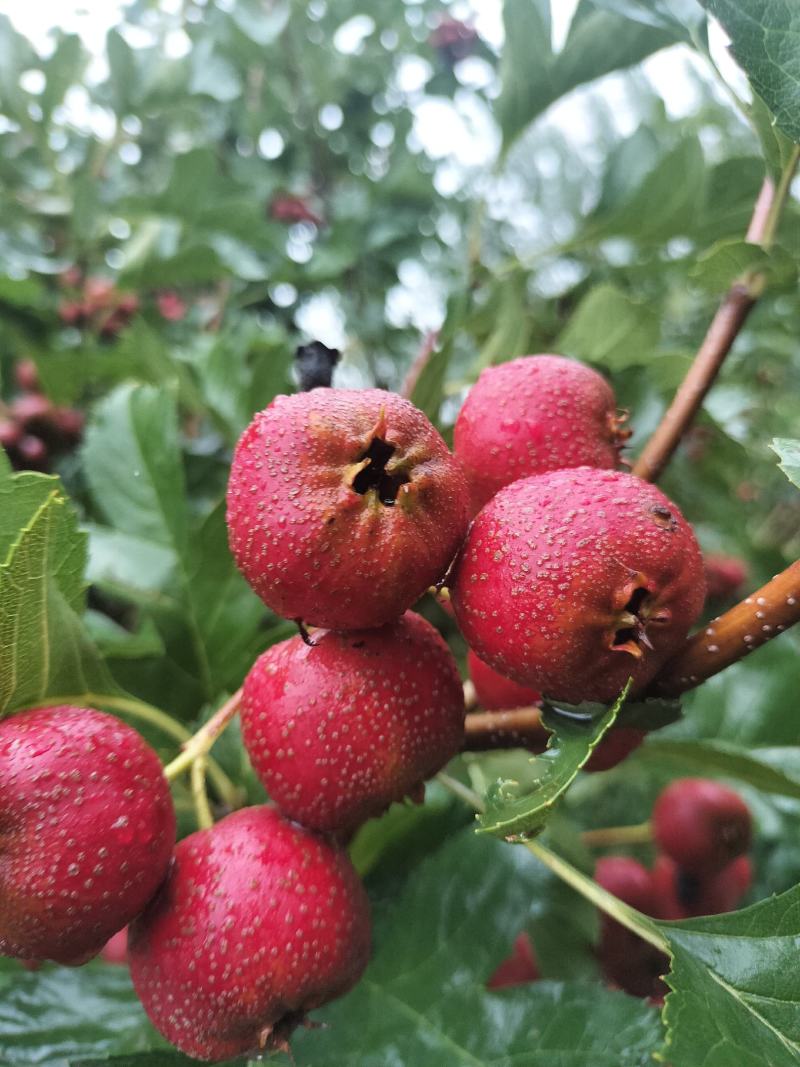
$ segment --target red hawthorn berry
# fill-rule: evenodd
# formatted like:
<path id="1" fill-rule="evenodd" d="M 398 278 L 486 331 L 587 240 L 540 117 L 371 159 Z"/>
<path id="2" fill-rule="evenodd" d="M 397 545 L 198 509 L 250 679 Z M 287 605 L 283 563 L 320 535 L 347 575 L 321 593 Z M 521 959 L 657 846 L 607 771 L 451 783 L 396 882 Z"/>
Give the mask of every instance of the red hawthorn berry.
<path id="1" fill-rule="evenodd" d="M 733 598 L 748 578 L 747 564 L 739 557 L 712 554 L 705 557 L 704 562 L 708 599 L 725 600 Z"/>
<path id="2" fill-rule="evenodd" d="M 14 367 L 14 378 L 19 388 L 26 392 L 36 392 L 39 388 L 39 380 L 38 371 L 35 362 L 31 359 L 27 358 L 17 361 Z"/>
<path id="3" fill-rule="evenodd" d="M 82 271 L 78 266 L 73 264 L 61 272 L 58 277 L 59 284 L 64 287 L 69 288 L 77 288 L 81 283 L 83 279 Z"/>
<path id="4" fill-rule="evenodd" d="M 501 962 L 486 983 L 487 988 L 492 990 L 516 986 L 538 980 L 541 976 L 534 950 L 527 932 L 521 932 L 515 940 L 511 954 Z"/>
<path id="5" fill-rule="evenodd" d="M 749 809 L 743 800 L 736 792 L 713 780 L 696 778 L 683 778 L 673 782 L 662 791 L 655 803 L 652 814 L 653 836 L 662 851 L 673 858 L 682 869 L 692 874 L 708 875 L 720 871 L 733 860 L 747 851 L 751 843 L 752 821 Z"/>
<path id="6" fill-rule="evenodd" d="M 89 312 L 83 302 L 79 301 L 62 301 L 58 307 L 58 314 L 60 319 L 65 325 L 78 327 L 84 324 L 89 316 Z"/>
<path id="7" fill-rule="evenodd" d="M 15 449 L 17 464 L 21 469 L 46 470 L 49 456 L 47 445 L 40 437 L 30 434 L 25 434 L 18 441 Z"/>
<path id="8" fill-rule="evenodd" d="M 318 387 L 306 393 L 277 397 L 268 408 L 256 415 L 239 440 L 231 468 L 227 497 L 227 517 L 230 547 L 240 570 L 262 600 L 279 615 L 326 628 L 342 630 L 374 628 L 396 619 L 444 574 L 463 537 L 467 523 L 467 489 L 461 468 L 424 414 L 398 395 L 374 389 L 360 391 Z"/>
<path id="9" fill-rule="evenodd" d="M 113 282 L 109 279 L 97 276 L 93 276 L 86 279 L 83 290 L 86 312 L 91 315 L 98 311 L 110 308 L 116 303 L 116 288 Z"/>
<path id="10" fill-rule="evenodd" d="M 20 440 L 23 432 L 21 427 L 15 419 L 0 418 L 0 447 L 8 450 L 14 448 Z"/>
<path id="11" fill-rule="evenodd" d="M 118 297 L 116 309 L 116 313 L 127 321 L 131 317 L 138 311 L 140 304 L 138 296 L 134 293 L 121 293 Z"/>
<path id="12" fill-rule="evenodd" d="M 474 685 L 479 705 L 486 711 L 514 709 L 539 704 L 542 695 L 536 690 L 519 684 L 500 674 L 483 661 L 470 649 L 467 654 L 467 665 L 470 677 Z"/>
<path id="13" fill-rule="evenodd" d="M 665 988 L 661 977 L 670 969 L 667 956 L 606 915 L 602 913 L 598 956 L 604 975 L 608 981 L 634 996 L 658 998 L 663 995 Z M 627 857 L 609 856 L 598 860 L 595 871 L 595 879 L 601 886 L 627 904 L 646 915 L 658 915 L 659 897 L 651 875 L 640 863 Z"/>
<path id="14" fill-rule="evenodd" d="M 269 207 L 269 216 L 276 221 L 292 224 L 303 222 L 308 222 L 319 228 L 323 225 L 323 220 L 311 207 L 308 201 L 305 197 L 283 193 L 275 196 L 271 201 Z"/>
<path id="15" fill-rule="evenodd" d="M 286 816 L 314 830 L 346 833 L 385 811 L 391 803 L 419 793 L 425 781 L 440 770 L 462 748 L 464 732 L 464 693 L 453 655 L 432 624 L 409 611 L 399 620 L 380 629 L 343 633 L 315 632 L 310 647 L 298 636 L 271 647 L 256 662 L 245 680 L 241 709 L 242 737 L 254 767 L 274 803 Z"/>
<path id="16" fill-rule="evenodd" d="M 665 919 L 676 919 L 697 916 L 719 914 L 735 910 L 752 883 L 752 863 L 748 856 L 739 856 L 719 872 L 703 875 L 693 874 L 681 869 L 669 856 L 662 854 L 657 857 L 653 870 L 653 878 L 662 900 L 662 909 L 657 917 Z"/>
<path id="17" fill-rule="evenodd" d="M 623 761 L 642 744 L 646 735 L 645 731 L 630 727 L 615 727 L 603 737 L 585 765 L 584 770 L 591 773 L 596 772 L 602 772 L 613 768 Z"/>
<path id="18" fill-rule="evenodd" d="M 218 1060 L 283 1047 L 292 1029 L 312 1010 L 345 993 L 359 980 L 370 951 L 369 909 L 366 894 L 346 854 L 326 840 L 284 819 L 271 807 L 252 807 L 231 814 L 211 828 L 193 834 L 178 843 L 167 879 L 147 909 L 131 926 L 129 941 L 130 966 L 134 987 L 153 1023 L 169 1042 L 186 1054 L 204 1060 Z"/>
<path id="19" fill-rule="evenodd" d="M 127 966 L 128 962 L 128 927 L 125 927 L 112 936 L 101 951 L 100 956 L 105 962 L 117 965 Z"/>
<path id="20" fill-rule="evenodd" d="M 687 909 L 678 896 L 678 876 L 679 870 L 673 859 L 660 852 L 656 857 L 651 872 L 652 879 L 656 894 L 658 903 L 657 909 L 654 913 L 654 917 L 667 920 L 685 919 L 688 915 Z"/>
<path id="21" fill-rule="evenodd" d="M 620 451 L 631 431 L 623 429 L 624 417 L 617 414 L 615 395 L 607 381 L 593 369 L 577 361 L 554 355 L 525 356 L 484 370 L 469 393 L 459 413 L 454 430 L 454 451 L 464 466 L 470 488 L 472 513 L 476 513 L 501 489 L 519 479 L 557 469 L 585 466 L 612 468 L 618 467 Z"/>
<path id="22" fill-rule="evenodd" d="M 169 290 L 159 293 L 156 298 L 156 301 L 159 312 L 164 319 L 168 321 L 180 321 L 186 316 L 187 310 L 187 306 L 184 300 L 173 290 Z"/>
<path id="23" fill-rule="evenodd" d="M 61 706 L 22 712 L 0 721 L 0 900 L 0 954 L 29 959 L 50 959 L 62 963 L 80 963 L 97 954 L 109 938 L 140 912 L 165 876 L 175 838 L 175 818 L 170 792 L 157 756 L 135 730 L 111 716 L 88 708 Z"/>
<path id="24" fill-rule="evenodd" d="M 63 407 L 53 409 L 52 420 L 57 432 L 70 443 L 77 441 L 81 438 L 85 422 L 85 418 L 82 412 L 76 409 Z"/>
<path id="25" fill-rule="evenodd" d="M 442 16 L 432 31 L 428 39 L 430 45 L 439 51 L 443 58 L 451 64 L 461 61 L 473 53 L 479 37 L 474 27 L 450 16 Z"/>
<path id="26" fill-rule="evenodd" d="M 14 418 L 18 423 L 26 428 L 49 425 L 53 412 L 53 406 L 45 396 L 39 393 L 29 393 L 17 397 L 11 406 L 11 411 Z"/>
<path id="27" fill-rule="evenodd" d="M 639 692 L 678 648 L 702 608 L 704 593 L 702 558 L 692 530 L 675 505 L 655 487 L 627 473 L 584 467 L 557 471 L 517 481 L 499 492 L 472 522 L 449 581 L 455 615 L 467 643 L 495 670 L 554 699 L 576 704 L 584 700 L 612 702 L 632 676 L 634 693 Z"/>

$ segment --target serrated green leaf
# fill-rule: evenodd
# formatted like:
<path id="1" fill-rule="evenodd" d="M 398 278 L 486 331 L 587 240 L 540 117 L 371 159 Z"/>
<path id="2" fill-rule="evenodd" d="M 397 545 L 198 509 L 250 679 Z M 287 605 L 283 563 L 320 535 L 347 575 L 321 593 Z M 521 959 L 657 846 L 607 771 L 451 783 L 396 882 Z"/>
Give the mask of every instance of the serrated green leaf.
<path id="1" fill-rule="evenodd" d="M 748 76 L 755 90 L 773 113 L 777 125 L 794 143 L 800 143 L 800 7 L 789 0 L 725 0 L 701 0 L 705 8 L 718 19 L 731 39 L 731 51 Z"/>
<path id="2" fill-rule="evenodd" d="M 468 294 L 463 292 L 453 296 L 449 302 L 446 318 L 439 338 L 416 380 L 410 398 L 413 403 L 428 416 L 431 421 L 438 425 L 440 410 L 444 393 L 444 387 L 447 371 L 454 352 L 455 338 L 466 314 L 468 305 Z"/>
<path id="3" fill-rule="evenodd" d="M 800 440 L 777 438 L 771 444 L 772 449 L 778 456 L 780 461 L 779 466 L 793 484 L 800 488 Z"/>
<path id="4" fill-rule="evenodd" d="M 667 982 L 673 991 L 667 996 L 664 1017 L 668 1029 L 664 1061 L 689 1067 L 792 1067 L 800 1061 L 800 987 L 796 979 L 796 963 L 800 942 L 800 885 L 785 893 L 735 913 L 671 924 L 657 924 L 669 942 L 673 959 Z"/>
<path id="5" fill-rule="evenodd" d="M 797 281 L 797 266 L 791 254 L 778 246 L 768 251 L 758 245 L 749 243 L 743 240 L 727 239 L 718 242 L 699 256 L 689 273 L 690 277 L 701 287 L 710 292 L 721 293 L 727 290 L 732 283 L 752 272 L 758 272 L 771 284 L 792 286 Z"/>
<path id="6" fill-rule="evenodd" d="M 79 531 L 74 513 L 60 490 L 53 488 L 22 529 L 0 566 L 0 646 L 3 652 L 0 662 L 0 713 L 32 705 L 50 696 L 90 691 L 112 693 L 116 688 L 80 620 L 85 601 L 84 572 L 86 553 L 86 536 Z"/>
<path id="7" fill-rule="evenodd" d="M 759 748 L 738 746 L 717 740 L 694 741 L 666 740 L 651 738 L 640 751 L 638 758 L 654 762 L 659 768 L 671 766 L 678 769 L 678 773 L 691 773 L 703 775 L 717 774 L 732 778 L 765 792 L 800 799 L 800 778 L 771 765 L 775 758 L 775 749 L 766 749 L 771 762 L 764 762 L 759 757 Z"/>
<path id="8" fill-rule="evenodd" d="M 613 285 L 603 283 L 593 288 L 584 296 L 556 342 L 556 351 L 615 370 L 648 363 L 658 342 L 659 332 L 658 320 L 651 308 L 635 301 Z"/>
<path id="9" fill-rule="evenodd" d="M 614 704 L 607 708 L 596 705 L 587 705 L 565 712 L 545 705 L 542 720 L 550 734 L 546 752 L 530 760 L 530 776 L 513 779 L 499 779 L 489 790 L 486 800 L 486 809 L 478 818 L 481 833 L 488 833 L 507 838 L 530 837 L 542 832 L 550 813 L 589 758 L 599 742 L 613 724 L 624 702 L 629 686 L 623 692 Z"/>

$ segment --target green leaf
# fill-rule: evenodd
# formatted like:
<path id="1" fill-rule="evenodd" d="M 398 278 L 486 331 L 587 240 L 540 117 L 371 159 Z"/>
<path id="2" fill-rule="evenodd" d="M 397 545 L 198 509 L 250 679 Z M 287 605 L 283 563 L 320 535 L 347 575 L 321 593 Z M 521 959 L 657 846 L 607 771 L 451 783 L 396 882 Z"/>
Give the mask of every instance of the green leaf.
<path id="1" fill-rule="evenodd" d="M 794 286 L 797 278 L 797 265 L 789 252 L 779 247 L 767 251 L 758 245 L 735 239 L 721 240 L 700 255 L 690 271 L 690 276 L 701 288 L 714 293 L 721 293 L 727 290 L 736 280 L 753 272 L 762 273 L 771 284 Z"/>
<path id="2" fill-rule="evenodd" d="M 444 393 L 444 387 L 447 371 L 454 352 L 456 337 L 467 311 L 468 303 L 468 293 L 462 292 L 451 297 L 441 334 L 429 358 L 422 368 L 413 388 L 410 398 L 413 403 L 428 416 L 431 421 L 437 424 Z"/>
<path id="3" fill-rule="evenodd" d="M 800 988 L 796 979 L 796 962 L 800 939 L 800 885 L 787 892 L 736 913 L 658 926 L 669 942 L 674 962 L 667 981 L 673 991 L 667 996 L 664 1017 L 668 1030 L 664 1059 L 681 1067 L 784 1067 L 795 1067 L 800 1060 Z"/>
<path id="4" fill-rule="evenodd" d="M 97 507 L 114 527 L 134 536 L 171 548 L 179 555 L 185 554 L 188 544 L 188 517 L 183 470 L 178 438 L 179 432 L 175 399 L 169 390 L 124 385 L 115 390 L 96 407 L 86 434 L 83 456 L 88 482 Z"/>
<path id="5" fill-rule="evenodd" d="M 477 838 L 468 831 L 454 836 L 438 853 L 415 868 L 400 896 L 389 900 L 375 915 L 375 956 L 360 984 L 347 996 L 314 1016 L 327 1025 L 326 1030 L 298 1032 L 292 1043 L 296 1067 L 340 1067 L 344 1064 L 372 1067 L 406 1064 L 421 1067 L 503 1067 L 540 1063 L 545 1067 L 572 1067 L 575 1063 L 575 1033 L 580 1033 L 580 1060 L 596 1067 L 645 1067 L 661 1039 L 657 1017 L 651 1008 L 618 993 L 581 982 L 542 982 L 489 994 L 483 984 L 507 953 L 539 897 L 544 875 L 524 850 Z"/>
<path id="6" fill-rule="evenodd" d="M 716 740 L 695 741 L 665 740 L 650 738 L 639 752 L 639 758 L 652 762 L 660 768 L 671 766 L 678 769 L 678 773 L 687 772 L 704 775 L 717 774 L 736 779 L 764 792 L 800 799 L 800 777 L 786 772 L 771 765 L 777 756 L 774 749 L 764 750 L 769 762 L 762 761 L 758 748 L 744 747 Z"/>
<path id="7" fill-rule="evenodd" d="M 794 485 L 800 488 L 800 440 L 777 438 L 772 441 L 771 449 L 779 456 L 780 461 L 779 466 Z"/>
<path id="8" fill-rule="evenodd" d="M 83 693 L 90 690 L 112 693 L 116 688 L 80 620 L 85 601 L 84 572 L 86 556 L 86 536 L 79 531 L 74 513 L 60 490 L 54 487 L 20 531 L 0 566 L 0 646 L 4 650 L 0 666 L 0 713 L 36 704 L 51 695 Z"/>
<path id="9" fill-rule="evenodd" d="M 563 50 L 557 56 L 551 49 L 550 9 L 548 0 L 506 0 L 504 5 L 505 45 L 501 67 L 502 90 L 496 106 L 506 150 L 522 131 L 552 103 L 576 87 L 614 71 L 636 64 L 652 53 L 676 41 L 674 32 L 603 10 L 591 0 L 581 0 L 572 22 Z"/>
<path id="10" fill-rule="evenodd" d="M 706 9 L 719 20 L 731 40 L 731 49 L 737 61 L 747 74 L 755 90 L 773 113 L 777 125 L 794 143 L 800 143 L 800 6 L 787 0 L 712 0 L 701 0 Z"/>
<path id="11" fill-rule="evenodd" d="M 659 334 L 658 319 L 650 307 L 635 301 L 611 284 L 601 284 L 590 290 L 582 299 L 565 328 L 557 339 L 555 350 L 607 368 L 613 371 L 648 363 L 658 342 Z"/>
<path id="12" fill-rule="evenodd" d="M 531 837 L 541 832 L 553 807 L 563 795 L 604 735 L 613 724 L 628 692 L 627 687 L 613 705 L 608 708 L 596 705 L 583 705 L 568 712 L 544 706 L 543 722 L 551 734 L 546 752 L 530 760 L 530 775 L 498 780 L 488 791 L 485 811 L 478 818 L 481 833 L 490 833 L 507 838 Z"/>

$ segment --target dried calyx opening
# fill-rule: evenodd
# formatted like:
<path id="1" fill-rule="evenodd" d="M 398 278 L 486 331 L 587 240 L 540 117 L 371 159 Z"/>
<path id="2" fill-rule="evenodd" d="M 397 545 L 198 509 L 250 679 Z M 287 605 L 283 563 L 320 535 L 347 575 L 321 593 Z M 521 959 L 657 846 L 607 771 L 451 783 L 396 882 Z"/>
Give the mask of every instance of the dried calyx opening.
<path id="1" fill-rule="evenodd" d="M 645 631 L 646 621 L 645 606 L 651 596 L 645 587 L 636 587 L 631 594 L 620 615 L 621 626 L 615 631 L 612 642 L 612 649 L 629 653 L 638 659 L 643 655 L 642 646 L 649 649 L 653 647 Z"/>
<path id="2" fill-rule="evenodd" d="M 390 472 L 385 468 L 396 450 L 395 446 L 376 436 L 371 441 L 368 448 L 359 458 L 359 462 L 367 461 L 365 466 L 354 476 L 352 483 L 353 490 L 362 495 L 371 490 L 375 491 L 382 504 L 390 507 L 395 504 L 400 487 L 409 481 L 408 475 L 398 471 Z"/>

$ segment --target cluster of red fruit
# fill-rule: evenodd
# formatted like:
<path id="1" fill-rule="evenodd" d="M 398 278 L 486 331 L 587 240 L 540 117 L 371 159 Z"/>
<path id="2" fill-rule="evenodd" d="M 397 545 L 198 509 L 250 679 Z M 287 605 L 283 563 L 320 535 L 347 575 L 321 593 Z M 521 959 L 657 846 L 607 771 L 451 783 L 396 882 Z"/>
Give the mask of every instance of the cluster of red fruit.
<path id="1" fill-rule="evenodd" d="M 243 742 L 275 806 L 243 809 L 174 845 L 174 817 L 160 767 L 137 734 L 101 713 L 69 708 L 22 713 L 1 725 L 6 765 L 0 774 L 0 810 L 16 833 L 18 867 L 4 848 L 0 876 L 15 902 L 0 934 L 0 951 L 28 959 L 84 960 L 131 919 L 130 958 L 134 986 L 155 1026 L 179 1049 L 201 1059 L 218 1059 L 279 1045 L 308 1012 L 353 986 L 367 962 L 370 938 L 367 897 L 341 845 L 362 822 L 407 796 L 413 798 L 463 744 L 463 689 L 452 654 L 432 625 L 408 610 L 431 586 L 447 579 L 458 623 L 469 644 L 489 667 L 515 682 L 560 701 L 613 700 L 631 676 L 640 692 L 682 641 L 703 604 L 703 565 L 692 531 L 675 506 L 655 488 L 615 469 L 626 433 L 605 379 L 578 363 L 551 355 L 522 358 L 482 374 L 456 424 L 454 456 L 427 418 L 406 399 L 380 390 L 346 391 L 326 387 L 277 399 L 255 417 L 238 443 L 227 488 L 230 548 L 247 580 L 272 611 L 300 625 L 301 635 L 270 649 L 255 663 L 244 684 L 241 711 Z"/>
<path id="2" fill-rule="evenodd" d="M 660 850 L 650 871 L 635 859 L 623 856 L 605 856 L 596 865 L 595 878 L 600 885 L 640 912 L 661 919 L 681 919 L 693 916 L 717 914 L 735 909 L 752 883 L 752 865 L 746 853 L 751 843 L 752 821 L 748 807 L 736 792 L 712 780 L 687 778 L 674 781 L 657 797 L 652 816 L 653 839 Z M 602 915 L 599 959 L 607 980 L 634 995 L 663 999 L 666 989 L 661 977 L 669 967 L 662 953 L 608 916 Z"/>
<path id="3" fill-rule="evenodd" d="M 107 340 L 117 336 L 128 324 L 139 309 L 140 304 L 138 296 L 134 293 L 120 291 L 110 279 L 98 276 L 89 276 L 84 279 L 78 267 L 72 267 L 62 275 L 62 285 L 75 292 L 59 303 L 58 315 L 64 325 L 86 329 Z"/>
<path id="4" fill-rule="evenodd" d="M 602 887 L 636 910 L 655 918 L 672 920 L 734 911 L 752 884 L 752 864 L 746 853 L 751 842 L 752 822 L 748 807 L 737 793 L 713 780 L 687 778 L 674 781 L 657 797 L 652 816 L 652 835 L 659 850 L 651 869 L 629 856 L 608 855 L 596 863 L 595 879 Z M 597 953 L 605 981 L 633 995 L 662 1001 L 667 991 L 662 977 L 670 967 L 666 956 L 606 914 L 601 914 L 600 938 Z M 541 977 L 535 951 L 526 932 L 517 936 L 511 955 L 500 964 L 487 983 L 488 988 L 495 989 L 532 982 Z"/>
<path id="5" fill-rule="evenodd" d="M 20 392 L 9 406 L 2 405 L 0 412 L 0 447 L 6 450 L 13 466 L 20 469 L 46 470 L 52 454 L 71 449 L 79 442 L 83 431 L 84 418 L 81 412 L 72 408 L 55 406 L 41 393 L 36 366 L 32 360 L 25 359 L 17 362 L 14 368 L 14 377 Z"/>
<path id="6" fill-rule="evenodd" d="M 282 192 L 273 196 L 268 205 L 268 214 L 273 220 L 291 225 L 304 222 L 308 222 L 318 228 L 324 226 L 324 221 L 320 214 L 311 207 L 310 197 Z"/>

